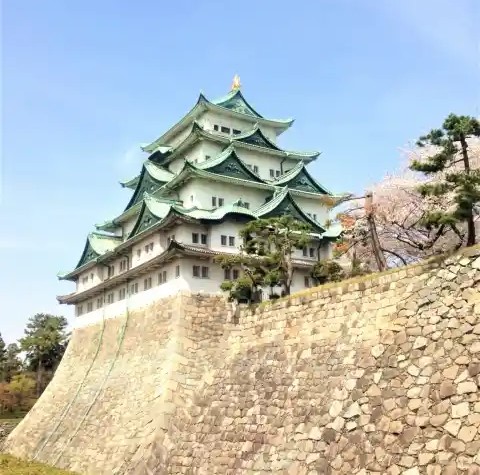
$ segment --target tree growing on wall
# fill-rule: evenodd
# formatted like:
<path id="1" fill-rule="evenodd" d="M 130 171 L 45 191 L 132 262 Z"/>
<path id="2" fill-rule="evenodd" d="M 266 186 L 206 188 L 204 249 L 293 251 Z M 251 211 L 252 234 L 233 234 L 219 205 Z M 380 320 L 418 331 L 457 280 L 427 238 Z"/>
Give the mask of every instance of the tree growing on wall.
<path id="1" fill-rule="evenodd" d="M 467 139 L 474 137 L 480 137 L 480 122 L 473 117 L 450 114 L 445 120 L 441 128 L 432 130 L 426 135 L 420 137 L 417 143 L 419 147 L 429 147 L 434 152 L 424 160 L 414 160 L 411 166 L 412 170 L 420 172 L 439 178 L 434 182 L 420 184 L 419 191 L 423 197 L 438 197 L 452 200 L 452 207 L 447 210 L 435 209 L 428 212 L 422 221 L 427 228 L 434 228 L 440 230 L 448 226 L 458 234 L 458 223 L 466 223 L 467 228 L 466 245 L 471 246 L 476 243 L 475 216 L 478 216 L 480 199 L 480 171 L 472 168 L 472 164 Z"/>
<path id="2" fill-rule="evenodd" d="M 217 257 L 217 261 L 225 268 L 231 268 L 238 265 L 242 270 L 241 282 L 245 284 L 245 279 L 249 279 L 252 293 L 265 286 L 273 288 L 279 285 L 282 289 L 282 295 L 289 295 L 291 288 L 294 273 L 293 256 L 295 250 L 304 248 L 311 239 L 309 234 L 311 230 L 310 226 L 289 216 L 281 216 L 272 218 L 253 220 L 246 224 L 239 232 L 243 240 L 239 254 L 233 255 L 225 254 Z M 230 289 L 235 290 L 240 282 L 233 282 L 221 284 L 224 290 Z"/>
<path id="3" fill-rule="evenodd" d="M 59 364 L 67 345 L 68 335 L 66 331 L 67 323 L 66 317 L 39 313 L 30 318 L 25 329 L 25 336 L 19 340 L 21 349 L 26 353 L 25 361 L 27 369 L 36 373 L 36 386 L 37 396 L 39 396 L 43 390 L 45 385 L 45 372 L 53 372 Z"/>

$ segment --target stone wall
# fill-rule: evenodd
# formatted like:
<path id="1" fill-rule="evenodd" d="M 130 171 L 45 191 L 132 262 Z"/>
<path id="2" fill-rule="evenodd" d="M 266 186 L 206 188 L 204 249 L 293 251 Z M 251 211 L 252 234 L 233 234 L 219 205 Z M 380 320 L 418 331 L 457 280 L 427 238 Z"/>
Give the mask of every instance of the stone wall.
<path id="1" fill-rule="evenodd" d="M 480 248 L 473 248 L 462 254 L 387 273 L 330 286 L 319 287 L 271 305 L 232 310 L 220 297 L 181 294 L 149 307 L 93 326 L 77 329 L 56 376 L 34 408 L 7 440 L 6 449 L 14 454 L 56 464 L 85 474 L 209 474 L 275 473 L 312 475 L 334 473 L 377 474 L 480 474 Z"/>

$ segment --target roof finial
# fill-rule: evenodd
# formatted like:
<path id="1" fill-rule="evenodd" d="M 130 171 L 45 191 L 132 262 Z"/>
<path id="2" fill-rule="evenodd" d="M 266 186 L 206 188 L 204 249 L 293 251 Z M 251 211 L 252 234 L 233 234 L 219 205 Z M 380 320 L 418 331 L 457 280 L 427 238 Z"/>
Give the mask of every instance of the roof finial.
<path id="1" fill-rule="evenodd" d="M 239 78 L 238 74 L 234 74 L 236 75 L 234 76 L 231 88 L 232 92 L 234 90 L 239 90 L 241 87 L 240 76 Z"/>

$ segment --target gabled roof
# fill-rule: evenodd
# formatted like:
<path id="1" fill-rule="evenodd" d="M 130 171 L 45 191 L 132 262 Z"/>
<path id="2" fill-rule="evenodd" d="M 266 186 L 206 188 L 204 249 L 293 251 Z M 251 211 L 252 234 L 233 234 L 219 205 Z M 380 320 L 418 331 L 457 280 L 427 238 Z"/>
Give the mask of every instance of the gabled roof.
<path id="1" fill-rule="evenodd" d="M 272 199 L 254 211 L 255 216 L 259 218 L 265 218 L 276 217 L 286 215 L 292 216 L 294 218 L 307 223 L 311 226 L 313 231 L 316 232 L 322 233 L 326 230 L 321 225 L 301 209 L 295 201 L 290 191 L 286 185 L 283 189 L 277 189 Z"/>
<path id="2" fill-rule="evenodd" d="M 331 192 L 329 191 L 315 180 L 310 174 L 306 168 L 305 164 L 302 160 L 294 167 L 270 183 L 276 186 L 287 185 L 291 189 L 295 189 L 306 192 L 326 194 L 331 195 Z"/>
<path id="3" fill-rule="evenodd" d="M 120 237 L 119 237 L 93 232 L 88 235 L 81 257 L 74 269 L 77 270 L 92 261 L 116 248 L 122 241 Z"/>
<path id="4" fill-rule="evenodd" d="M 231 166 L 238 166 L 240 173 L 239 175 L 234 174 L 233 169 L 224 171 L 231 174 L 229 175 L 218 173 L 208 170 L 201 169 L 194 164 L 190 162 L 185 161 L 183 166 L 171 181 L 167 183 L 157 191 L 160 196 L 182 184 L 184 182 L 193 177 L 199 177 L 219 182 L 230 183 L 251 187 L 265 189 L 272 189 L 271 185 L 263 181 L 257 177 L 253 180 L 251 176 L 246 177 L 240 175 L 250 170 L 246 167 L 241 169 L 239 164 L 232 162 Z"/>
<path id="5" fill-rule="evenodd" d="M 295 120 L 291 119 L 268 119 L 259 114 L 246 100 L 240 90 L 235 90 L 220 98 L 210 102 L 201 92 L 196 103 L 185 116 L 160 137 L 151 143 L 141 148 L 145 151 L 152 153 L 160 147 L 168 146 L 168 142 L 176 135 L 193 121 L 199 118 L 205 112 L 209 110 L 227 114 L 235 117 L 249 120 L 253 119 L 261 124 L 275 129 L 279 134 L 291 126 Z"/>
<path id="6" fill-rule="evenodd" d="M 241 178 L 257 182 L 266 183 L 246 164 L 241 160 L 235 150 L 234 146 L 230 145 L 214 158 L 208 160 L 194 165 L 197 168 L 201 170 L 207 170 L 210 172 L 233 177 L 236 178 Z"/>
<path id="7" fill-rule="evenodd" d="M 214 104 L 234 111 L 240 113 L 250 115 L 257 118 L 263 118 L 246 100 L 240 90 L 241 89 L 232 89 L 228 94 L 217 99 L 210 101 Z"/>
<path id="8" fill-rule="evenodd" d="M 142 170 L 138 178 L 135 190 L 125 209 L 127 210 L 142 200 L 144 192 L 150 193 L 158 189 L 173 178 L 174 174 L 149 160 L 147 160 L 143 165 Z"/>

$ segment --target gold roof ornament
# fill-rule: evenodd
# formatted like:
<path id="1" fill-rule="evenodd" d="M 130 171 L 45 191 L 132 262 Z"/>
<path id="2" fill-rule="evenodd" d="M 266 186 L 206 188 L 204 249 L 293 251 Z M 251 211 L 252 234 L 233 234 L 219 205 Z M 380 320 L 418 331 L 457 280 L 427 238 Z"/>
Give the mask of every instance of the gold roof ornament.
<path id="1" fill-rule="evenodd" d="M 231 88 L 232 92 L 234 90 L 239 90 L 241 87 L 240 76 L 239 78 L 238 74 L 234 74 L 236 75 L 234 76 Z"/>

